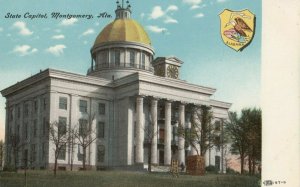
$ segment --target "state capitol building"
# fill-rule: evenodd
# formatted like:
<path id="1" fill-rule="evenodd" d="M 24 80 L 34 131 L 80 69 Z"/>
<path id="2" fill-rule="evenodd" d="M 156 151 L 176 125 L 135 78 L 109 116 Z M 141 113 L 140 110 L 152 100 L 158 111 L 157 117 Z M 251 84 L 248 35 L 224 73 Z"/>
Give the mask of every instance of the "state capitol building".
<path id="1" fill-rule="evenodd" d="M 49 123 L 55 122 L 63 122 L 69 128 L 79 124 L 79 120 L 87 120 L 90 113 L 95 115 L 91 125 L 95 132 L 96 140 L 88 147 L 86 155 L 86 164 L 92 168 L 144 167 L 148 166 L 148 153 L 151 149 L 151 164 L 166 166 L 170 165 L 171 159 L 176 158 L 181 163 L 185 164 L 186 156 L 197 154 L 195 149 L 188 145 L 183 149 L 178 149 L 178 145 L 185 145 L 184 139 L 177 138 L 176 130 L 181 123 L 185 129 L 191 128 L 194 107 L 202 105 L 211 106 L 213 113 L 213 124 L 223 125 L 224 121 L 228 119 L 228 110 L 232 104 L 211 99 L 216 89 L 188 83 L 188 82 L 180 79 L 180 69 L 183 64 L 181 60 L 175 57 L 154 57 L 154 50 L 148 35 L 141 25 L 131 18 L 131 8 L 118 5 L 116 12 L 116 18 L 103 29 L 97 37 L 91 49 L 92 61 L 86 75 L 77 74 L 53 69 L 44 70 L 1 91 L 2 95 L 6 98 L 6 105 L 5 142 L 7 143 L 6 162 L 13 162 L 9 138 L 12 133 L 20 137 L 21 142 L 26 144 L 17 153 L 18 168 L 24 166 L 24 158 L 31 158 L 28 164 L 32 168 L 38 169 L 43 168 L 52 168 L 54 164 L 53 144 L 47 135 Z M 75 168 L 80 168 L 82 164 L 82 149 L 79 144 L 74 147 L 72 159 L 70 146 L 67 144 L 58 158 L 58 167 L 62 169 L 70 169 L 71 158 Z M 215 165 L 222 173 L 227 169 L 222 167 L 223 159 L 223 150 L 213 146 L 205 155 L 206 165 Z M 145 131 L 149 126 L 156 132 L 149 147 Z"/>

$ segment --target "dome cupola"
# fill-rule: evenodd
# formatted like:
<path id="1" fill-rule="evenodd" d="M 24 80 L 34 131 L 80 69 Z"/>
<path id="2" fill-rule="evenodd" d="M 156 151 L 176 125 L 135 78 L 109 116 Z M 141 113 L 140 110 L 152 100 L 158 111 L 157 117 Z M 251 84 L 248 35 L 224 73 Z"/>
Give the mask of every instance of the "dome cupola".
<path id="1" fill-rule="evenodd" d="M 142 26 L 136 21 L 131 18 L 131 6 L 127 0 L 124 6 L 124 0 L 121 2 L 117 1 L 117 9 L 115 10 L 116 16 L 115 20 L 110 23 L 106 26 L 104 28 L 97 37 L 91 50 L 92 60 L 91 67 L 88 72 L 88 75 L 101 77 L 108 79 L 117 79 L 136 72 L 138 71 L 142 71 L 153 74 L 153 68 L 151 63 L 153 59 L 154 51 L 151 45 L 151 41 L 148 35 Z"/>

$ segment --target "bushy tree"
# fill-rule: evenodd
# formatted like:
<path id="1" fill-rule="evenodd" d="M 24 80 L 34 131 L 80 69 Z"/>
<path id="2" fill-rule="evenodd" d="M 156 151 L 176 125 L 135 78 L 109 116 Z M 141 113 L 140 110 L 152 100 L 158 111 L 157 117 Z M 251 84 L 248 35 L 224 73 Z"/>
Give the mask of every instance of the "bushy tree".
<path id="1" fill-rule="evenodd" d="M 229 112 L 229 119 L 226 125 L 226 131 L 229 135 L 232 143 L 231 148 L 231 153 L 240 155 L 241 169 L 241 173 L 244 174 L 244 168 L 245 160 L 248 156 L 248 165 L 250 174 L 254 174 L 257 163 L 261 161 L 261 127 L 262 123 L 261 118 L 261 110 L 255 108 L 253 109 L 248 108 L 242 109 L 240 117 L 236 112 Z"/>

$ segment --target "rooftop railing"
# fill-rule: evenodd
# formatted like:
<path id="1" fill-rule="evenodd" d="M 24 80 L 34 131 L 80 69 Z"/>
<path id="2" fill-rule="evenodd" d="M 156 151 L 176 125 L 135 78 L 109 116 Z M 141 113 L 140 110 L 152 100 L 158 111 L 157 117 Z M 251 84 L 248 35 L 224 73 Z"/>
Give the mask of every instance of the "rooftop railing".
<path id="1" fill-rule="evenodd" d="M 129 63 L 125 63 L 119 62 L 121 63 L 113 63 L 115 64 L 109 63 L 104 63 L 95 65 L 91 68 L 88 69 L 88 74 L 92 72 L 107 69 L 135 69 L 149 71 L 153 73 L 154 72 L 154 68 L 151 66 L 147 66 L 139 64 Z"/>

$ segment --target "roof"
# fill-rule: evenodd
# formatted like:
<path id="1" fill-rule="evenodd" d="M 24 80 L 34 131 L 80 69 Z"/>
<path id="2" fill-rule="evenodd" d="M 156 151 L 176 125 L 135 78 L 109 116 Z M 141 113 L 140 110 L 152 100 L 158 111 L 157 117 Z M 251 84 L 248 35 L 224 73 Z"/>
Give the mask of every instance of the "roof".
<path id="1" fill-rule="evenodd" d="M 110 42 L 119 42 L 123 41 L 130 42 L 135 42 L 151 46 L 151 42 L 149 37 L 145 30 L 144 29 L 139 23 L 132 19 L 116 19 L 105 27 L 100 33 L 97 37 L 95 41 L 94 46 L 96 46 L 103 43 Z"/>

